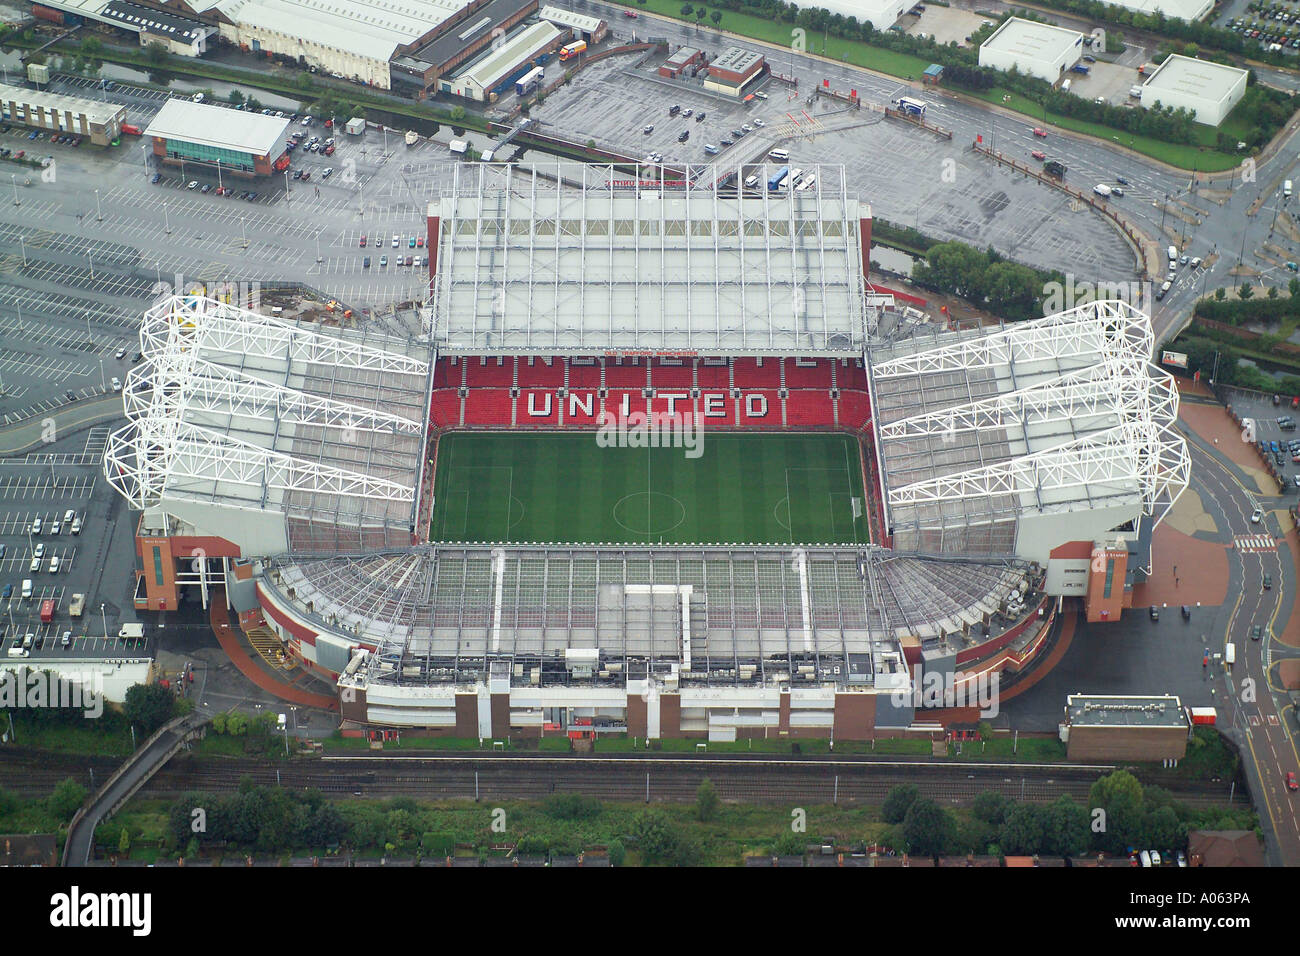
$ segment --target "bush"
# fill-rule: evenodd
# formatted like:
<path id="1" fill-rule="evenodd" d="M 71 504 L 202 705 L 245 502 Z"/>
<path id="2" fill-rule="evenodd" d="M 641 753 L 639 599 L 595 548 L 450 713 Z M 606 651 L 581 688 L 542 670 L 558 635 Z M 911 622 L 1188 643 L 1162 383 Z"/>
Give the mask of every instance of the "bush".
<path id="1" fill-rule="evenodd" d="M 626 854 L 626 849 L 621 841 L 615 840 L 608 845 L 607 850 L 611 866 L 618 867 L 623 865 Z"/>
<path id="2" fill-rule="evenodd" d="M 69 777 L 58 784 L 47 801 L 47 807 L 50 813 L 61 820 L 69 821 L 84 802 L 88 794 L 87 788 Z"/>
<path id="3" fill-rule="evenodd" d="M 719 801 L 715 790 L 710 780 L 706 777 L 700 784 L 696 792 L 696 801 L 695 808 L 697 819 L 703 822 L 708 822 L 716 816 Z"/>
<path id="4" fill-rule="evenodd" d="M 599 816 L 602 811 L 602 805 L 598 799 L 576 794 L 555 794 L 547 797 L 543 802 L 543 812 L 554 819 L 571 821 L 576 820 L 589 820 Z"/>
<path id="5" fill-rule="evenodd" d="M 914 784 L 904 784 L 891 789 L 887 795 L 881 807 L 882 818 L 886 823 L 897 824 L 902 823 L 909 809 L 919 796 L 919 790 Z"/>

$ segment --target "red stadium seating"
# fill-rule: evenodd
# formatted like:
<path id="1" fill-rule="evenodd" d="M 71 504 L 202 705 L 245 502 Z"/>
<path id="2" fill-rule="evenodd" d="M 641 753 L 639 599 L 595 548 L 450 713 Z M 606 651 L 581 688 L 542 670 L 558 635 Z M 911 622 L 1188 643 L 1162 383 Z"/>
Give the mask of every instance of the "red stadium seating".
<path id="1" fill-rule="evenodd" d="M 514 403 L 509 389 L 497 389 L 489 388 L 471 389 L 466 399 L 465 426 L 483 426 L 512 427 L 512 410 Z"/>
<path id="2" fill-rule="evenodd" d="M 729 366 L 724 362 L 720 365 L 706 364 L 702 358 L 697 365 L 698 382 L 701 389 L 712 388 L 728 388 L 730 384 L 730 373 Z"/>
<path id="3" fill-rule="evenodd" d="M 649 367 L 657 397 L 648 401 L 644 396 L 647 364 L 614 364 L 611 359 L 604 369 L 607 397 L 600 399 L 601 365 L 568 365 L 568 392 L 562 396 L 557 393 L 564 381 L 566 360 L 557 355 L 548 366 L 538 359 L 530 366 L 526 357 L 481 365 L 477 356 L 453 364 L 444 358 L 435 367 L 431 419 L 436 427 L 566 427 L 587 428 L 597 426 L 602 409 L 616 415 L 623 410 L 625 396 L 629 413 L 668 412 L 666 393 L 686 393 L 697 378 L 701 397 L 676 402 L 677 412 L 693 412 L 712 427 L 765 429 L 827 427 L 862 428 L 871 418 L 865 370 L 853 361 L 818 359 L 816 367 L 796 366 L 794 357 L 769 357 L 760 364 L 753 358 L 737 358 L 732 365 L 705 365 L 698 358 L 680 366 L 664 366 L 654 359 Z M 462 369 L 469 378 L 463 420 L 459 393 Z M 837 421 L 835 404 L 831 398 L 832 368 L 839 392 Z M 725 414 L 705 416 L 706 400 L 712 395 L 712 409 Z M 787 389 L 784 399 L 779 389 L 783 362 Z M 728 389 L 732 379 L 742 398 L 735 398 Z M 510 396 L 517 377 L 518 395 Z"/>
<path id="4" fill-rule="evenodd" d="M 601 367 L 598 358 L 591 365 L 579 364 L 573 359 L 569 359 L 569 386 L 574 389 L 587 388 L 594 390 L 600 387 L 600 377 Z"/>
<path id="5" fill-rule="evenodd" d="M 461 425 L 460 416 L 460 399 L 456 388 L 435 390 L 432 397 L 431 419 L 438 428 L 455 427 Z"/>
<path id="6" fill-rule="evenodd" d="M 786 387 L 791 389 L 800 388 L 817 388 L 828 389 L 832 386 L 830 369 L 833 360 L 825 359 L 789 358 L 784 358 Z M 809 362 L 814 363 L 814 367 L 806 367 Z"/>
<path id="7" fill-rule="evenodd" d="M 642 390 L 646 387 L 646 366 L 643 360 L 638 360 L 638 364 L 634 365 L 630 364 L 630 360 L 625 360 L 623 365 L 616 364 L 615 360 L 606 360 L 605 373 L 606 387 L 611 388 L 635 389 Z"/>
<path id="8" fill-rule="evenodd" d="M 847 391 L 841 390 L 839 400 L 839 424 L 844 427 L 855 428 L 862 428 L 870 418 L 870 406 L 869 395 L 863 391 Z"/>
<path id="9" fill-rule="evenodd" d="M 747 385 L 752 388 L 778 388 L 780 384 L 780 360 L 776 358 L 766 358 L 759 366 L 757 358 L 741 357 L 734 360 L 736 386 L 743 389 Z"/>
<path id="10" fill-rule="evenodd" d="M 792 426 L 823 426 L 834 421 L 834 411 L 829 389 L 791 389 L 786 402 L 786 424 Z"/>
<path id="11" fill-rule="evenodd" d="M 564 359 L 560 357 L 551 357 L 519 357 L 518 362 L 518 377 L 520 386 L 558 388 L 564 384 Z M 545 362 L 546 358 L 552 363 L 548 366 Z"/>
<path id="12" fill-rule="evenodd" d="M 693 368 L 694 360 L 690 358 L 680 359 L 682 365 L 666 365 L 662 359 L 656 359 L 652 367 L 652 384 L 655 389 L 689 390 L 693 383 Z"/>
<path id="13" fill-rule="evenodd" d="M 496 387 L 509 388 L 514 382 L 514 359 L 506 356 L 498 366 L 496 357 L 486 358 L 487 364 L 481 364 L 482 358 L 472 356 L 461 360 L 467 362 L 467 384 L 471 387 Z"/>

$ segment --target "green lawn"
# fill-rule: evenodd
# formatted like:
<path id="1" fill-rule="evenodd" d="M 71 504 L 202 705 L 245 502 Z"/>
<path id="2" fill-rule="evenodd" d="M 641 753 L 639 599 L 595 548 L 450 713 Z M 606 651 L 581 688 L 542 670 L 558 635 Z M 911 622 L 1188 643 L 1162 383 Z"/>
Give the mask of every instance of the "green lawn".
<path id="1" fill-rule="evenodd" d="M 684 448 L 609 448 L 598 445 L 596 434 L 451 434 L 439 442 L 431 536 L 436 541 L 619 543 L 863 543 L 868 541 L 859 454 L 853 437 L 835 434 L 747 435 L 704 432 L 698 458 L 688 458 Z"/>

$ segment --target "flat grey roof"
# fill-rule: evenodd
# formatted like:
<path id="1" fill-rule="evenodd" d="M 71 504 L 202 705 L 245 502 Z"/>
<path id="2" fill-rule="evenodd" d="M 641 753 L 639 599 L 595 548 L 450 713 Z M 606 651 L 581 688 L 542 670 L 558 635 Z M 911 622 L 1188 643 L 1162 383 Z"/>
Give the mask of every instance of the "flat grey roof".
<path id="1" fill-rule="evenodd" d="M 1187 719 L 1180 700 L 1177 696 L 1109 696 L 1071 695 L 1067 700 L 1067 714 L 1071 726 L 1124 727 L 1187 727 Z"/>
<path id="2" fill-rule="evenodd" d="M 499 46 L 492 49 L 487 56 L 470 65 L 464 70 L 456 74 L 457 79 L 469 78 L 480 87 L 487 89 L 525 60 L 537 53 L 541 48 L 558 40 L 564 33 L 551 22 L 543 21 L 518 31 Z"/>
<path id="3" fill-rule="evenodd" d="M 282 151 L 290 122 L 287 118 L 279 118 L 242 110 L 172 98 L 167 101 L 143 134 L 202 145 L 225 148 L 261 156 L 276 154 Z"/>
<path id="4" fill-rule="evenodd" d="M 1231 66 L 1175 54 L 1170 56 L 1157 69 L 1143 87 L 1144 92 L 1158 93 L 1166 90 L 1216 103 L 1228 96 L 1234 86 L 1247 76 L 1247 71 Z"/>
<path id="5" fill-rule="evenodd" d="M 409 54 L 409 59 L 425 66 L 440 68 L 456 56 L 470 44 L 485 35 L 490 36 L 495 29 L 521 11 L 536 7 L 539 0 L 493 0 L 447 31 Z"/>
<path id="6" fill-rule="evenodd" d="M 71 112 L 75 115 L 86 115 L 91 125 L 104 125 L 116 119 L 124 118 L 127 107 L 117 104 L 89 99 L 33 90 L 23 87 L 0 84 L 0 99 L 7 103 L 13 101 L 26 106 L 43 107 L 61 112 Z"/>
<path id="7" fill-rule="evenodd" d="M 1070 48 L 1081 44 L 1083 36 L 1080 32 L 1049 24 L 1012 17 L 994 32 L 980 47 L 1012 52 L 1037 59 L 1053 59 Z"/>
<path id="8" fill-rule="evenodd" d="M 720 57 L 709 64 L 711 69 L 719 69 L 742 74 L 751 69 L 763 59 L 763 53 L 738 47 L 730 47 Z"/>

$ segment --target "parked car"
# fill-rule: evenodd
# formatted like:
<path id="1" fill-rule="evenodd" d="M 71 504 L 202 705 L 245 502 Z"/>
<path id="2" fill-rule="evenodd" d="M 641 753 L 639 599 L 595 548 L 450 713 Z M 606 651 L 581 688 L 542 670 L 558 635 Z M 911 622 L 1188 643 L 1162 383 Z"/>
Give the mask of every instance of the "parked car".
<path id="1" fill-rule="evenodd" d="M 653 124 L 649 124 L 644 127 L 642 131 L 644 135 L 648 135 L 654 132 L 654 128 Z"/>
<path id="2" fill-rule="evenodd" d="M 1257 624 L 1252 627 L 1250 634 L 1250 639 L 1253 641 L 1259 641 L 1262 637 L 1262 625 Z"/>
<path id="3" fill-rule="evenodd" d="M 1158 621 L 1159 617 L 1159 608 L 1155 605 L 1151 605 L 1149 609 L 1149 616 L 1152 621 Z"/>

